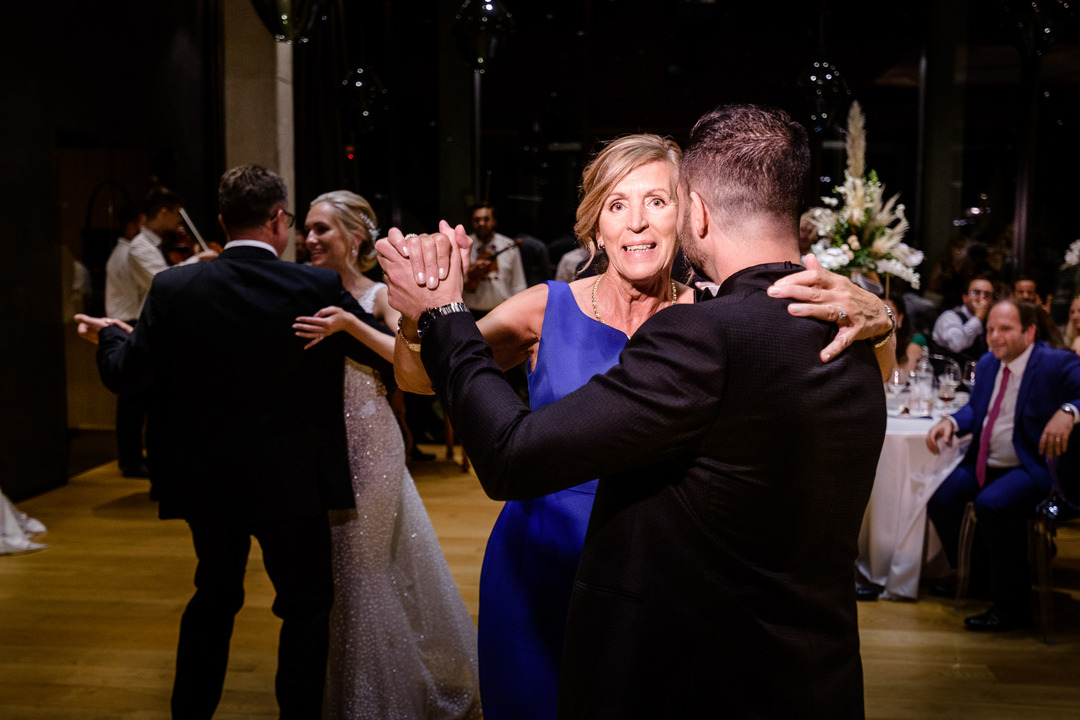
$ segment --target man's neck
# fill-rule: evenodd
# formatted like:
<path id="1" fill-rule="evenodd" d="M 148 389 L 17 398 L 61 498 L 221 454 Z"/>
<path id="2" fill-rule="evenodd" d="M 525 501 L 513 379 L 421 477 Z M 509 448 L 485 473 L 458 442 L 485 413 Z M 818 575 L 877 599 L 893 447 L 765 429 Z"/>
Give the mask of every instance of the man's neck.
<path id="1" fill-rule="evenodd" d="M 787 262 L 798 264 L 802 262 L 798 252 L 798 235 L 779 232 L 771 225 L 754 225 L 746 224 L 734 232 L 722 233 L 713 242 L 713 274 L 709 276 L 715 283 L 720 284 L 733 274 L 747 268 L 765 264 Z M 706 238 L 706 243 L 712 238 Z"/>

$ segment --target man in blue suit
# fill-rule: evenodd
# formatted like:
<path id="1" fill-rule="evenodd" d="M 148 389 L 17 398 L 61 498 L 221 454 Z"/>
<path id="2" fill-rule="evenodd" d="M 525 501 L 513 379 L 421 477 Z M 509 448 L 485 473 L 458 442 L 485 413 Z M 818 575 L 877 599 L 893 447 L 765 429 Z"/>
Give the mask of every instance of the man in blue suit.
<path id="1" fill-rule="evenodd" d="M 989 569 L 992 606 L 987 612 L 965 619 L 967 629 L 979 631 L 1000 631 L 1030 625 L 1032 618 L 1028 598 L 1030 586 L 1026 546 L 1026 523 L 1038 502 L 1049 494 L 1051 483 L 1046 458 L 1065 454 L 1075 425 L 1080 421 L 1080 356 L 1036 341 L 1036 308 L 1028 303 L 1003 300 L 994 305 L 988 316 L 987 339 L 990 350 L 977 363 L 975 384 L 969 404 L 954 415 L 941 420 L 928 432 L 927 447 L 936 454 L 940 443 L 951 443 L 954 435 L 973 433 L 972 443 L 964 462 L 946 479 L 929 501 L 928 511 L 951 563 L 955 566 L 962 512 L 967 502 L 974 501 L 978 533 Z"/>

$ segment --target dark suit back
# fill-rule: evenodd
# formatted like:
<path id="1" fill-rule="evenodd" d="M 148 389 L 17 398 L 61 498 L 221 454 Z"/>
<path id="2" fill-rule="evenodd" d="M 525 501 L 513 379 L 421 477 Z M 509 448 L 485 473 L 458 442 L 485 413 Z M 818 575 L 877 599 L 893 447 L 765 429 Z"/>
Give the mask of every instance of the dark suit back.
<path id="1" fill-rule="evenodd" d="M 785 302 L 769 298 L 764 291 L 776 279 L 799 268 L 784 264 L 753 267 L 727 279 L 717 300 L 667 309 L 650 319 L 631 340 L 615 368 L 559 402 L 528 415 L 513 407 L 485 365 L 470 358 L 478 349 L 455 336 L 469 330 L 456 318 L 445 318 L 425 337 L 424 358 L 440 392 L 446 389 L 452 417 L 486 488 L 497 497 L 526 497 L 601 476 L 570 611 L 560 687 L 561 717 L 862 717 L 862 680 L 852 576 L 858 530 L 873 481 L 885 429 L 884 394 L 871 348 L 861 343 L 826 365 L 817 357 L 836 327 L 788 315 Z"/>
<path id="2" fill-rule="evenodd" d="M 160 495 L 161 517 L 272 519 L 282 517 L 302 517 L 353 505 L 342 410 L 344 348 L 348 346 L 368 364 L 386 371 L 389 364 L 337 335 L 306 351 L 291 327 L 296 318 L 332 304 L 362 313 L 333 271 L 279 261 L 267 250 L 233 246 L 212 262 L 174 268 L 156 276 L 135 332 L 128 340 L 120 332 L 103 333 L 99 357 L 103 378 L 113 390 L 135 383 L 153 382 L 151 470 Z"/>

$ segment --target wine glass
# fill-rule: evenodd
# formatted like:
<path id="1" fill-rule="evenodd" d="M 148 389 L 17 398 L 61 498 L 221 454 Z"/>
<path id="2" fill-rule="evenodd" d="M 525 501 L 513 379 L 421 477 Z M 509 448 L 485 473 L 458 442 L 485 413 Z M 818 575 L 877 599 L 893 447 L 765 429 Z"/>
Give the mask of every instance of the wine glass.
<path id="1" fill-rule="evenodd" d="M 894 368 L 886 382 L 886 388 L 890 395 L 895 398 L 901 394 L 905 388 L 907 383 L 903 371 L 899 368 Z"/>
<path id="2" fill-rule="evenodd" d="M 900 402 L 898 399 L 899 395 L 906 389 L 907 383 L 907 378 L 904 372 L 899 368 L 894 368 L 885 383 L 886 390 L 889 394 L 888 410 L 890 414 L 897 415 L 900 411 Z"/>
<path id="3" fill-rule="evenodd" d="M 948 410 L 952 401 L 956 399 L 956 390 L 961 384 L 962 380 L 959 365 L 951 361 L 946 367 L 938 379 L 938 396 L 942 401 L 946 410 Z"/>
<path id="4" fill-rule="evenodd" d="M 964 385 L 968 388 L 969 392 L 972 391 L 975 383 L 975 377 L 976 361 L 967 361 L 964 366 L 963 371 L 962 378 Z"/>

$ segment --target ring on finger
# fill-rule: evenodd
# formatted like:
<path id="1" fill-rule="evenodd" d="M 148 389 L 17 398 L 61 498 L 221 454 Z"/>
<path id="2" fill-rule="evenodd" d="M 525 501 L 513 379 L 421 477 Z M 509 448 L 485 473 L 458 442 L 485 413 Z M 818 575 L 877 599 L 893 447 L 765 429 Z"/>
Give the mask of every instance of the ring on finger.
<path id="1" fill-rule="evenodd" d="M 838 315 L 837 322 L 840 322 L 847 318 L 847 313 L 841 308 L 837 308 Z"/>
<path id="2" fill-rule="evenodd" d="M 414 233 L 409 233 L 404 236 L 404 239 L 410 239 L 408 238 L 418 237 L 418 234 Z"/>

